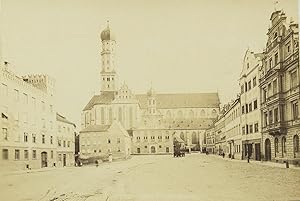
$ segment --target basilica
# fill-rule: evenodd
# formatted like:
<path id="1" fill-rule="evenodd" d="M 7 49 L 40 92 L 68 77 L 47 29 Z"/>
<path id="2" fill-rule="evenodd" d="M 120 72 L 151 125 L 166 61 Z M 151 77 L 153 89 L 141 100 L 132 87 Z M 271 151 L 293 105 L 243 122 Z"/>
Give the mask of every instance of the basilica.
<path id="1" fill-rule="evenodd" d="M 164 93 L 156 93 L 153 88 L 148 89 L 145 94 L 136 94 L 124 83 L 118 86 L 118 78 L 117 69 L 115 65 L 115 59 L 116 39 L 108 24 L 106 28 L 101 33 L 101 40 L 102 44 L 101 55 L 102 64 L 100 73 L 101 87 L 100 94 L 93 96 L 84 108 L 81 115 L 80 150 L 81 156 L 87 157 L 110 153 L 115 156 L 123 157 L 127 157 L 132 154 L 168 154 L 173 152 L 173 140 L 176 139 L 184 143 L 187 149 L 192 150 L 201 150 L 201 146 L 205 130 L 213 125 L 213 120 L 218 116 L 220 104 L 218 93 L 176 93 L 172 94 Z"/>

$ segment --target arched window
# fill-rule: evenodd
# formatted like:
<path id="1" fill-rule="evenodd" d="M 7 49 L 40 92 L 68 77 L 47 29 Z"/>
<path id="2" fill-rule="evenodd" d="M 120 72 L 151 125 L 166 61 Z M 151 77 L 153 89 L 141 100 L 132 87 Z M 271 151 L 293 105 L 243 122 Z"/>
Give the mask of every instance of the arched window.
<path id="1" fill-rule="evenodd" d="M 101 107 L 101 124 L 104 124 L 105 122 L 105 116 L 104 111 L 104 107 Z"/>
<path id="2" fill-rule="evenodd" d="M 217 112 L 214 108 L 212 111 L 212 117 L 216 117 L 217 116 Z M 236 113 L 235 114 L 236 116 Z"/>
<path id="3" fill-rule="evenodd" d="M 123 108 L 119 107 L 118 114 L 118 118 L 119 122 L 122 122 L 122 109 Z"/>
<path id="4" fill-rule="evenodd" d="M 282 137 L 282 152 L 283 154 L 286 153 L 286 138 L 284 137 Z"/>
<path id="5" fill-rule="evenodd" d="M 177 118 L 181 119 L 182 117 L 183 119 L 183 113 L 180 109 L 177 113 Z"/>
<path id="6" fill-rule="evenodd" d="M 198 144 L 197 136 L 196 132 L 193 132 L 192 137 L 192 144 Z"/>
<path id="7" fill-rule="evenodd" d="M 204 109 L 202 109 L 200 113 L 201 118 L 202 117 L 205 117 L 206 114 Z"/>
<path id="8" fill-rule="evenodd" d="M 274 141 L 275 146 L 274 144 L 275 152 L 275 158 L 277 155 L 278 152 L 279 154 L 278 145 L 278 138 L 276 137 Z"/>
<path id="9" fill-rule="evenodd" d="M 194 118 L 194 111 L 192 110 L 190 110 L 189 114 L 189 118 Z"/>
<path id="10" fill-rule="evenodd" d="M 112 108 L 109 108 L 109 122 L 112 123 L 113 117 L 113 115 Z"/>
<path id="11" fill-rule="evenodd" d="M 167 119 L 171 119 L 171 111 L 169 109 L 166 114 L 167 118 Z"/>
<path id="12" fill-rule="evenodd" d="M 185 133 L 181 132 L 180 137 L 183 141 L 185 138 L 184 139 L 184 134 Z"/>
<path id="13" fill-rule="evenodd" d="M 131 106 L 129 109 L 129 124 L 131 128 L 133 125 L 133 109 Z"/>
<path id="14" fill-rule="evenodd" d="M 297 153 L 299 153 L 299 136 L 297 135 L 296 134 L 293 138 L 293 143 L 294 155 L 295 159 L 297 157 Z"/>

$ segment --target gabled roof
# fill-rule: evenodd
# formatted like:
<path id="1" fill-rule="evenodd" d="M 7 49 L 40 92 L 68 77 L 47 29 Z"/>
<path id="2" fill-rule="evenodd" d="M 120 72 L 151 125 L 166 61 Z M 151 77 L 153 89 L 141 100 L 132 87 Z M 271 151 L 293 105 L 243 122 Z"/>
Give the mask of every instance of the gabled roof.
<path id="1" fill-rule="evenodd" d="M 80 131 L 80 133 L 91 132 L 103 132 L 107 131 L 110 127 L 110 125 L 91 125 L 87 127 Z"/>
<path id="2" fill-rule="evenodd" d="M 220 103 L 218 93 L 178 93 L 174 94 L 156 94 L 156 105 L 158 109 L 164 109 L 183 108 L 197 108 L 201 107 L 206 108 L 218 108 Z M 147 107 L 147 95 L 145 94 L 139 94 L 135 96 L 138 100 L 142 109 L 148 108 Z"/>
<path id="3" fill-rule="evenodd" d="M 87 105 L 85 107 L 83 110 L 83 111 L 91 109 L 94 105 L 101 104 L 109 104 L 114 100 L 115 96 L 115 92 L 111 91 L 113 92 L 103 92 L 99 95 L 94 95 Z"/>

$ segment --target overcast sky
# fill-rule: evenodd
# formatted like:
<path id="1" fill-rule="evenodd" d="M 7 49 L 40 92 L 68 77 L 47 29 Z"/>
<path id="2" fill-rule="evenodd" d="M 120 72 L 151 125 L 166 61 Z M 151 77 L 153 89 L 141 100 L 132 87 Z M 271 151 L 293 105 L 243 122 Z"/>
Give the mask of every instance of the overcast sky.
<path id="1" fill-rule="evenodd" d="M 111 29 L 115 33 L 117 42 L 117 50 L 116 54 L 117 70 L 121 82 L 125 81 L 135 93 L 145 93 L 149 88 L 151 84 L 158 93 L 177 92 L 219 92 L 222 104 L 234 98 L 238 92 L 238 80 L 242 65 L 242 59 L 248 47 L 257 52 L 261 52 L 265 46 L 267 30 L 270 24 L 269 20 L 274 8 L 274 0 L 188 0 L 184 1 L 174 0 L 151 0 L 146 1 L 136 0 L 116 1 L 107 0 L 2 0 L 4 34 L 3 39 L 3 55 L 13 69 L 20 74 L 44 73 L 56 78 L 56 101 L 58 111 L 79 125 L 81 112 L 94 93 L 98 94 L 100 90 L 100 54 L 101 48 L 100 33 L 106 26 L 106 21 L 109 20 Z M 283 0 L 277 5 L 277 9 L 284 9 L 289 19 L 293 17 L 298 23 L 297 0 Z"/>

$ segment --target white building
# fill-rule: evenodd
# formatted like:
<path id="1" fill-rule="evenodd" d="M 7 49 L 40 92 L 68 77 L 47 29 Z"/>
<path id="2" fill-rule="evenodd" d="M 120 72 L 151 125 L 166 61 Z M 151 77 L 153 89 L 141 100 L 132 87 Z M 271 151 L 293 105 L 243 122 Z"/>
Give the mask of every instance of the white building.
<path id="1" fill-rule="evenodd" d="M 56 160 L 56 131 L 55 127 L 56 119 L 56 114 L 53 102 L 53 98 L 54 80 L 46 75 L 33 75 L 21 77 L 10 71 L 7 66 L 2 66 L 0 74 L 0 111 L 1 115 L 0 126 L 1 130 L 0 145 L 1 155 L 0 164 L 0 168 L 13 170 L 31 168 L 50 167 L 55 166 Z"/>
<path id="2" fill-rule="evenodd" d="M 242 159 L 242 138 L 240 130 L 240 118 L 241 114 L 240 105 L 240 97 L 237 98 L 237 99 L 230 104 L 228 109 L 225 113 L 225 132 L 227 145 L 226 152 L 228 156 L 237 159 Z"/>
<path id="3" fill-rule="evenodd" d="M 68 120 L 63 116 L 62 115 L 57 113 L 56 116 L 56 122 L 57 130 L 56 134 L 57 140 L 57 166 L 59 167 L 70 166 L 74 166 L 75 162 L 75 143 L 76 125 Z"/>
<path id="4" fill-rule="evenodd" d="M 241 90 L 240 103 L 241 101 L 241 120 L 243 152 L 243 158 L 247 158 L 249 154 L 251 159 L 257 160 L 261 160 L 261 141 L 262 137 L 261 130 L 261 122 L 260 99 L 259 76 L 259 72 L 262 67 L 262 59 L 263 55 L 260 53 L 255 53 L 247 50 L 244 57 L 243 65 L 240 78 L 239 83 Z"/>

